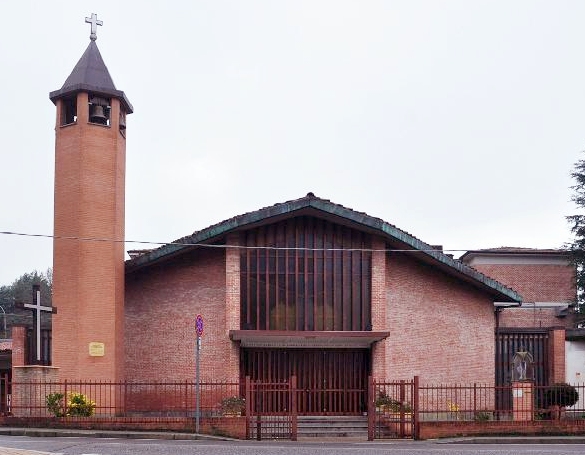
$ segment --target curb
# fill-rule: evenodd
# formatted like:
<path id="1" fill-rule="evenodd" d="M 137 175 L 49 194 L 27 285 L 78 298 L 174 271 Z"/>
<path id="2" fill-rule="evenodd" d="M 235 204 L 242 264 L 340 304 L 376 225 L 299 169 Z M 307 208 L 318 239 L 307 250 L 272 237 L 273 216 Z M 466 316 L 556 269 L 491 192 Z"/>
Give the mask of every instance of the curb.
<path id="1" fill-rule="evenodd" d="M 42 428 L 0 428 L 0 435 L 13 436 L 46 437 L 82 437 L 105 438 L 134 439 L 155 439 L 178 440 L 205 440 L 228 441 L 239 441 L 233 438 L 194 433 L 151 432 L 130 431 L 98 430 L 52 429 Z"/>
<path id="2" fill-rule="evenodd" d="M 486 444 L 501 445 L 524 444 L 533 444 L 537 445 L 550 444 L 585 444 L 585 436 L 495 436 L 493 437 L 478 437 L 456 438 L 428 440 L 438 444 Z"/>

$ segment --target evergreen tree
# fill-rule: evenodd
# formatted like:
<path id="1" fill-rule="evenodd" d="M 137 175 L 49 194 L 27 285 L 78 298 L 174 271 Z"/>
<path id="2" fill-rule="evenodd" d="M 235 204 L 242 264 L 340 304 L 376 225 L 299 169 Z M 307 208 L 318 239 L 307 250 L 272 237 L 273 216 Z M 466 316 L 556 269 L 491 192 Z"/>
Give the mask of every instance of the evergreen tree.
<path id="1" fill-rule="evenodd" d="M 24 274 L 9 285 L 0 286 L 0 304 L 6 313 L 13 313 L 14 309 L 14 302 L 32 303 L 32 288 L 33 284 L 39 284 L 41 293 L 41 304 L 51 306 L 52 298 L 52 269 L 50 268 L 45 272 L 32 271 L 34 272 Z"/>
<path id="2" fill-rule="evenodd" d="M 585 316 L 585 214 L 576 214 L 566 217 L 571 225 L 571 231 L 573 235 L 573 241 L 565 246 L 571 251 L 573 263 L 576 267 L 577 305 L 577 312 Z M 573 171 L 571 175 L 575 182 L 571 189 L 573 190 L 572 201 L 577 205 L 578 209 L 585 209 L 585 158 L 575 163 Z"/>

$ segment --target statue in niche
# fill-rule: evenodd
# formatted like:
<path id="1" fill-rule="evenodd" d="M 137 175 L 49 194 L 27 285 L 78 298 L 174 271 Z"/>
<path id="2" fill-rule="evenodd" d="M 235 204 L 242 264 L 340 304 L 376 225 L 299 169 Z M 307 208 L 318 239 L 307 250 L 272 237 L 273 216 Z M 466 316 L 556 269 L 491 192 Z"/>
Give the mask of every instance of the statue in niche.
<path id="1" fill-rule="evenodd" d="M 514 354 L 512 361 L 512 381 L 520 381 L 533 379 L 533 361 L 534 363 L 533 357 L 531 353 L 527 351 L 519 351 Z"/>

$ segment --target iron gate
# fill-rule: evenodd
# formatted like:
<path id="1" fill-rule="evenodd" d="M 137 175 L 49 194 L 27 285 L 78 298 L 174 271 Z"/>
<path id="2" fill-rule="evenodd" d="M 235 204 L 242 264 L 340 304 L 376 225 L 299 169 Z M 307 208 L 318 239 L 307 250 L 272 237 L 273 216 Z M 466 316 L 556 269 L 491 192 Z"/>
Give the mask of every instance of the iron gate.
<path id="1" fill-rule="evenodd" d="M 403 380 L 392 382 L 379 382 L 375 380 L 370 380 L 370 400 L 368 412 L 369 420 L 369 430 L 368 439 L 408 439 L 416 437 L 416 424 L 418 405 L 418 378 L 416 377 L 412 380 L 407 381 Z"/>
<path id="2" fill-rule="evenodd" d="M 367 394 L 370 353 L 368 349 L 269 349 L 261 348 L 259 349 L 244 349 L 242 355 L 242 377 L 250 376 L 251 380 L 267 383 L 287 383 L 293 375 L 297 377 L 297 412 L 302 415 L 361 415 L 367 411 Z"/>

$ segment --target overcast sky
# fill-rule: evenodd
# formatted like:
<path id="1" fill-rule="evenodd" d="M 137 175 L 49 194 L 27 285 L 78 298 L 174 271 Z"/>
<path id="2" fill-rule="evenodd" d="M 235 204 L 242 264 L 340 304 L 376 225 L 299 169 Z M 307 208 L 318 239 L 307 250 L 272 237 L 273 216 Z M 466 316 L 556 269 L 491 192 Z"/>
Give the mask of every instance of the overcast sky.
<path id="1" fill-rule="evenodd" d="M 571 238 L 565 216 L 575 212 L 571 198 L 571 170 L 585 146 L 585 1 L 440 0 L 368 1 L 230 1 L 226 0 L 144 1 L 21 0 L 1 3 L 0 50 L 1 231 L 51 235 L 53 227 L 54 128 L 55 109 L 47 93 L 60 88 L 89 43 L 89 26 L 83 19 L 94 11 L 104 25 L 98 28 L 98 46 L 118 89 L 124 90 L 136 111 L 127 121 L 126 239 L 169 242 L 235 215 L 303 196 L 308 192 L 389 222 L 426 242 L 460 250 L 505 246 L 556 248 Z M 24 273 L 52 266 L 52 239 L 0 235 L 0 284 L 8 284 Z"/>

